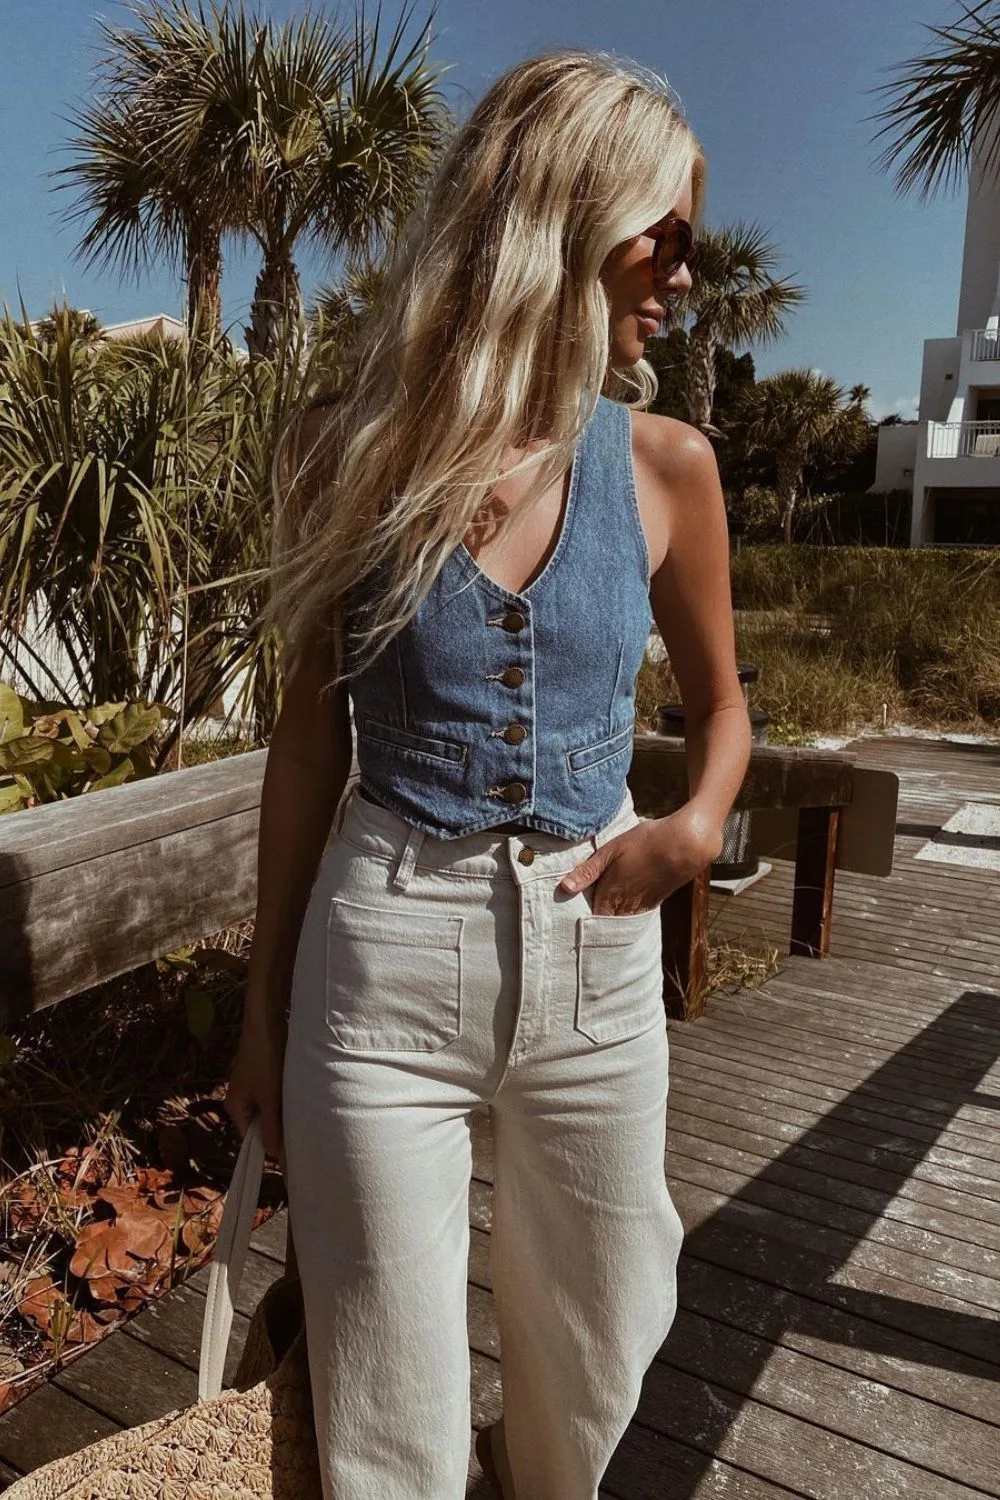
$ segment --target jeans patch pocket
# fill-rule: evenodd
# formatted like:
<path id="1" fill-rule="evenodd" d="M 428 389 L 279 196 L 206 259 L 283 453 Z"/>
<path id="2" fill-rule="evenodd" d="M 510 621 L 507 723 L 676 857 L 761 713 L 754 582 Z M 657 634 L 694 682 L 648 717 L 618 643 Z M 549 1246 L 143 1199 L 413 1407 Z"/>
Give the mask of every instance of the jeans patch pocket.
<path id="1" fill-rule="evenodd" d="M 619 915 L 589 913 L 578 917 L 576 946 L 577 970 L 575 1029 L 597 1043 L 625 1040 L 638 1035 L 665 1017 L 663 997 L 662 944 L 659 906 L 650 911 Z"/>
<path id="2" fill-rule="evenodd" d="M 462 992 L 462 934 L 465 917 L 407 911 L 400 907 L 376 908 L 332 897 L 327 918 L 326 976 L 326 1020 L 337 1044 L 350 1051 L 436 1051 L 458 1038 L 461 1028 Z"/>

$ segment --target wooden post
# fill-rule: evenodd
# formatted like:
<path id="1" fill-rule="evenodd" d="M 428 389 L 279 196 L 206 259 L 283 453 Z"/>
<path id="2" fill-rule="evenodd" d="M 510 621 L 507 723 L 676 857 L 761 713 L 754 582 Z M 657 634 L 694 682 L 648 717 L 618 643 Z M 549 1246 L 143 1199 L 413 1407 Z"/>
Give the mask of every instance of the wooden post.
<path id="1" fill-rule="evenodd" d="M 836 848 L 840 811 L 838 807 L 802 807 L 799 812 L 794 885 L 790 953 L 820 958 L 828 956 L 835 873 Z"/>
<path id="2" fill-rule="evenodd" d="M 668 1014 L 678 1019 L 692 1020 L 702 1013 L 707 985 L 709 904 L 711 867 L 707 866 L 700 874 L 665 900 L 660 907 L 663 945 L 664 999 Z"/>

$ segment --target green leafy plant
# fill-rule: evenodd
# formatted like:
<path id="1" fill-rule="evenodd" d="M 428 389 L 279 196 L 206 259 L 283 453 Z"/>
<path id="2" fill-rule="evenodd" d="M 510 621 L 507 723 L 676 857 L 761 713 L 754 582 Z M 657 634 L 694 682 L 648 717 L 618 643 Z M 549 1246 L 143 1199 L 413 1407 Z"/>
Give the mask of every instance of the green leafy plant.
<path id="1" fill-rule="evenodd" d="M 0 814 L 102 789 L 156 773 L 151 751 L 164 721 L 175 717 L 175 711 L 165 704 L 127 701 L 104 703 L 80 709 L 51 700 L 38 700 L 20 695 L 10 685 L 0 682 Z"/>

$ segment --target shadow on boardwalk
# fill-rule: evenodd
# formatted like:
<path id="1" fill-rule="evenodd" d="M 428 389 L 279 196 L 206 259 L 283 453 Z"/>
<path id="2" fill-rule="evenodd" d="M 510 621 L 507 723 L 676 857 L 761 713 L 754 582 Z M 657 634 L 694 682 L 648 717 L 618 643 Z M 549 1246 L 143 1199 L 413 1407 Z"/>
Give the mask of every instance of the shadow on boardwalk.
<path id="1" fill-rule="evenodd" d="M 642 1500 L 656 1468 L 662 1493 L 676 1500 L 731 1491 L 703 1483 L 717 1456 L 740 1467 L 756 1446 L 748 1402 L 770 1402 L 766 1373 L 777 1346 L 831 1348 L 830 1366 L 810 1360 L 801 1370 L 817 1382 L 811 1390 L 788 1391 L 786 1374 L 773 1376 L 778 1407 L 828 1430 L 868 1445 L 868 1480 L 918 1474 L 911 1462 L 936 1470 L 889 1493 L 941 1497 L 978 1492 L 1000 1496 L 997 1429 L 926 1404 L 932 1390 L 947 1403 L 947 1385 L 912 1379 L 914 1366 L 955 1373 L 965 1385 L 1000 1379 L 1000 1332 L 995 1318 L 968 1310 L 972 1277 L 928 1258 L 922 1287 L 891 1271 L 853 1265 L 854 1254 L 964 1105 L 995 1111 L 1000 1141 L 1000 1097 L 978 1089 L 1000 1055 L 1000 995 L 968 990 L 688 1235 L 681 1264 L 679 1319 L 646 1379 L 637 1422 L 670 1440 L 657 1463 L 655 1442 L 642 1459 L 626 1439 L 605 1475 L 609 1493 Z M 795 1218 L 795 1198 L 830 1172 L 867 1187 L 853 1192 L 852 1233 Z M 807 1479 L 807 1455 L 778 1454 L 802 1424 L 770 1410 L 758 1436 L 776 1449 L 776 1470 L 793 1493 L 849 1495 L 843 1472 L 819 1490 Z M 871 1380 L 888 1383 L 904 1417 L 923 1417 L 923 1433 L 893 1427 L 892 1399 L 883 1415 L 885 1450 L 872 1432 L 877 1413 L 863 1409 Z M 894 1110 L 902 1117 L 925 1112 L 939 1117 L 940 1125 L 902 1140 L 892 1132 Z M 881 1144 L 844 1145 L 858 1130 L 859 1110 L 886 1120 Z M 1000 1181 L 988 1179 L 978 1202 L 983 1219 L 997 1220 Z M 983 1414 L 1000 1421 L 1000 1388 L 984 1400 Z M 954 1416 L 967 1440 L 954 1451 Z M 975 1179 L 958 1176 L 965 1192 L 976 1194 Z M 754 1110 L 753 1083 L 746 1082 L 746 1109 Z M 841 1151 L 831 1156 L 831 1137 L 839 1134 Z M 779 1493 L 768 1484 L 745 1493 Z M 833 1351 L 837 1346 L 851 1351 L 846 1362 Z M 947 1057 L 947 1086 L 941 1078 L 942 1057 Z"/>

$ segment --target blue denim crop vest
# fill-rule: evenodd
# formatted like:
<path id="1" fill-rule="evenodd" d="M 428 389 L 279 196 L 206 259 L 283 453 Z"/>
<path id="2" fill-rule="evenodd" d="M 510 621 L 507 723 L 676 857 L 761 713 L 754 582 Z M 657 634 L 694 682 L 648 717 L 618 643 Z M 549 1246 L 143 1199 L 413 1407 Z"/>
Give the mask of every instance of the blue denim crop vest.
<path id="1" fill-rule="evenodd" d="M 543 571 L 520 593 L 509 592 L 483 573 L 463 543 L 453 550 L 414 617 L 350 683 L 361 788 L 413 825 L 439 838 L 454 838 L 512 820 L 569 839 L 587 838 L 614 817 L 624 801 L 633 745 L 635 685 L 651 626 L 648 552 L 637 503 L 632 465 L 630 412 L 602 395 L 575 448 L 567 503 L 558 542 Z M 348 640 L 353 614 L 347 611 Z"/>

